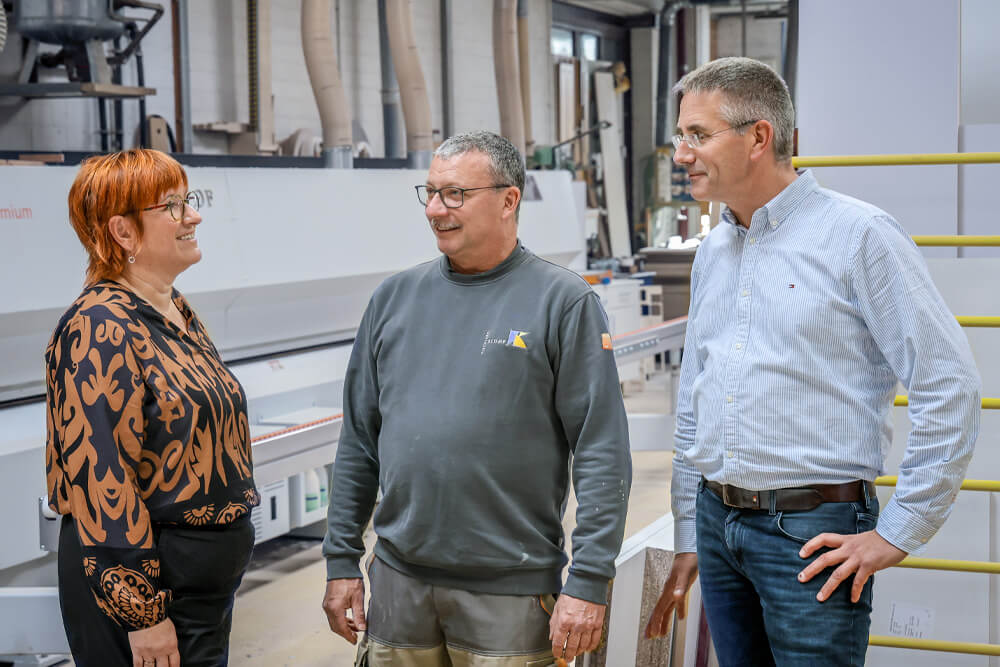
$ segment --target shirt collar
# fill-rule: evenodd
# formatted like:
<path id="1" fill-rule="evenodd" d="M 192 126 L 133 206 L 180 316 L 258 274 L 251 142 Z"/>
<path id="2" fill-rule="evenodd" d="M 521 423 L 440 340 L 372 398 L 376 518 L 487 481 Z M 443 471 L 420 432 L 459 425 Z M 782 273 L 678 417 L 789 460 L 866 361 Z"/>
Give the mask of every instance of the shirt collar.
<path id="1" fill-rule="evenodd" d="M 754 212 L 753 217 L 757 218 L 762 210 L 771 226 L 776 228 L 810 195 L 820 188 L 811 170 L 803 170 L 798 172 L 798 177 L 777 195 L 760 209 Z M 729 208 L 725 206 L 721 213 L 721 219 L 734 226 L 742 228 Z"/>

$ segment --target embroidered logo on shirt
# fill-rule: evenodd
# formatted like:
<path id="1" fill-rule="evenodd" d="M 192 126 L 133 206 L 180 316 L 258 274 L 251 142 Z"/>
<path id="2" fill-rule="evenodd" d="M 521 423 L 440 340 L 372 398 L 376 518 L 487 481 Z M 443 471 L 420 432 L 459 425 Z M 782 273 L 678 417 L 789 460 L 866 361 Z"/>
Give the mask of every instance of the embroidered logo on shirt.
<path id="1" fill-rule="evenodd" d="M 529 349 L 524 338 L 531 332 L 519 330 L 510 330 L 506 338 L 491 336 L 491 332 L 486 330 L 481 351 L 481 355 L 485 354 L 487 346 L 498 345 L 523 349 Z"/>
<path id="2" fill-rule="evenodd" d="M 793 283 L 789 283 L 788 286 L 788 288 L 792 289 L 795 288 L 795 284 Z"/>
<path id="3" fill-rule="evenodd" d="M 607 350 L 613 350 L 613 346 L 612 339 L 609 333 L 602 333 L 601 336 L 602 349 Z"/>

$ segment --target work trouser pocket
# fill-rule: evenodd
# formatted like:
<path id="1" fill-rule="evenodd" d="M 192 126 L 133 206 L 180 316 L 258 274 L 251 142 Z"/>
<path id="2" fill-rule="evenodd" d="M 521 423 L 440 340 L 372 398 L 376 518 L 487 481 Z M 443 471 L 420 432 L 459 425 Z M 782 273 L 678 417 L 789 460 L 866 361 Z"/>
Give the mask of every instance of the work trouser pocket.
<path id="1" fill-rule="evenodd" d="M 369 667 L 370 663 L 369 656 L 369 650 L 370 646 L 367 635 L 366 633 L 360 641 L 358 650 L 354 665 L 354 667 Z"/>

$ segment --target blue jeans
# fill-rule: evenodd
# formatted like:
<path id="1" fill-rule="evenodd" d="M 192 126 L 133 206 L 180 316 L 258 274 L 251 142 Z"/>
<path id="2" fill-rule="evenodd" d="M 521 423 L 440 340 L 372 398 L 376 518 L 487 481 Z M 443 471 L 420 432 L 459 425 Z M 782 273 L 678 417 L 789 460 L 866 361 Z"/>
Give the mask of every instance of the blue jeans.
<path id="1" fill-rule="evenodd" d="M 770 665 L 791 666 L 863 665 L 869 636 L 873 578 L 865 584 L 859 603 L 850 602 L 851 578 L 842 583 L 825 603 L 817 602 L 816 595 L 834 569 L 828 568 L 806 583 L 799 583 L 797 575 L 806 565 L 828 549 L 821 549 L 808 559 L 799 558 L 798 551 L 809 539 L 823 532 L 854 534 L 874 529 L 878 513 L 878 501 L 825 503 L 809 511 L 779 512 L 732 509 L 702 484 L 698 491 L 696 520 L 698 565 L 705 612 L 721 667 Z"/>

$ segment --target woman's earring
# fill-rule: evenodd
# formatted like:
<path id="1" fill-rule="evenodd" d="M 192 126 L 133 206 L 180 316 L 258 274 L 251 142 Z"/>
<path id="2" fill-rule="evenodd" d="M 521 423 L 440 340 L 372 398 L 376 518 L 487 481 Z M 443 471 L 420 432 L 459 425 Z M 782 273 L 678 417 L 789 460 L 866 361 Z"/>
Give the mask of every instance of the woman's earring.
<path id="1" fill-rule="evenodd" d="M 134 264 L 135 262 L 135 256 L 131 255 L 128 257 L 128 261 L 130 264 Z"/>

